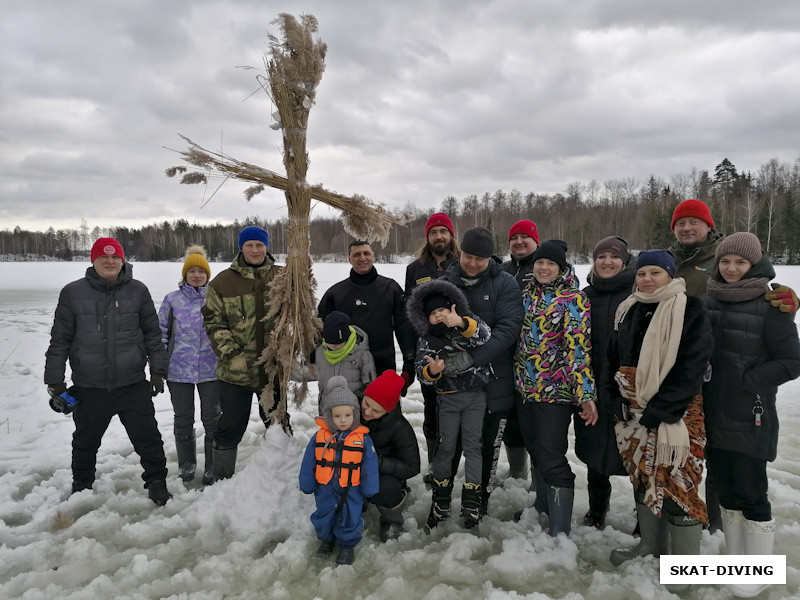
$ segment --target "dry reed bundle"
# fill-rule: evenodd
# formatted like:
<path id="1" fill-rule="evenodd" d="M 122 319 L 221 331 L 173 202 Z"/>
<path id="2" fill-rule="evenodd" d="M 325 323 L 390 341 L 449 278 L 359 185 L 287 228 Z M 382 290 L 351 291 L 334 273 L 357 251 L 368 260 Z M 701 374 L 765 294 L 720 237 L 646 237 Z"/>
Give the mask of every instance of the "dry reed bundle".
<path id="1" fill-rule="evenodd" d="M 312 15 L 302 15 L 299 23 L 293 16 L 283 13 L 273 23 L 280 28 L 282 38 L 270 35 L 267 68 L 269 93 L 276 106 L 284 141 L 283 156 L 286 178 L 269 170 L 205 149 L 184 137 L 189 146 L 188 150 L 180 152 L 184 161 L 207 172 L 189 172 L 181 165 L 166 170 L 167 177 L 182 173 L 181 183 L 204 183 L 209 173 L 256 183 L 244 192 L 248 200 L 268 186 L 283 190 L 287 200 L 289 223 L 287 230 L 288 253 L 286 265 L 271 283 L 269 309 L 266 319 L 276 319 L 269 342 L 258 360 L 264 364 L 268 380 L 259 400 L 266 411 L 273 405 L 273 382 L 279 381 L 280 399 L 277 408 L 269 414 L 274 421 L 284 423 L 290 375 L 296 364 L 304 365 L 316 345 L 321 327 L 314 300 L 315 279 L 310 278 L 310 247 L 309 224 L 311 198 L 318 200 L 343 211 L 345 230 L 356 238 L 387 243 L 391 224 L 405 224 L 409 215 L 395 216 L 359 195 L 347 197 L 307 183 L 308 154 L 305 147 L 308 118 L 324 68 L 326 45 L 312 37 L 318 30 L 317 20 Z M 308 392 L 304 382 L 294 389 L 294 403 L 301 406 Z"/>

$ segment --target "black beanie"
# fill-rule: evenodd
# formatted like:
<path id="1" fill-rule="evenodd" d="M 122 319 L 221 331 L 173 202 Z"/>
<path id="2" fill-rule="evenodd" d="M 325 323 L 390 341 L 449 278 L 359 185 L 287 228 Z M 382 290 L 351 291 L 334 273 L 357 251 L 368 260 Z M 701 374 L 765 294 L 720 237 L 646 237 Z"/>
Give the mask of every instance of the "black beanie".
<path id="1" fill-rule="evenodd" d="M 442 294 L 435 293 L 427 296 L 423 301 L 422 305 L 423 311 L 427 318 L 433 311 L 439 308 L 445 308 L 449 309 L 453 303 L 449 298 Z"/>
<path id="2" fill-rule="evenodd" d="M 326 344 L 338 344 L 346 342 L 350 336 L 350 319 L 348 315 L 340 311 L 333 311 L 325 317 L 323 327 L 323 339 Z"/>
<path id="3" fill-rule="evenodd" d="M 566 260 L 567 245 L 565 241 L 556 239 L 544 241 L 533 254 L 534 264 L 537 259 L 548 259 L 558 264 L 562 272 L 568 268 L 567 258 Z"/>
<path id="4" fill-rule="evenodd" d="M 473 227 L 464 233 L 461 245 L 461 250 L 468 254 L 482 258 L 491 258 L 494 253 L 495 243 L 494 237 L 491 231 L 484 227 Z"/>

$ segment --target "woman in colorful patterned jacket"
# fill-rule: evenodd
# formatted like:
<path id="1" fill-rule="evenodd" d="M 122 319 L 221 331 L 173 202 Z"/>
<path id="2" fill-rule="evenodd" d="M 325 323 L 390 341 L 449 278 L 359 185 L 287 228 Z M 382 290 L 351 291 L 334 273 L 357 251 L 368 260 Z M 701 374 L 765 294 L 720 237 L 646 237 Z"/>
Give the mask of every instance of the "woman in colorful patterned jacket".
<path id="1" fill-rule="evenodd" d="M 515 357 L 516 384 L 524 402 L 519 410 L 520 425 L 527 449 L 533 454 L 537 467 L 537 501 L 533 506 L 549 515 L 549 535 L 570 534 L 575 476 L 566 457 L 569 425 L 575 412 L 589 425 L 596 423 L 598 417 L 595 402 L 595 384 L 590 365 L 590 309 L 587 297 L 578 287 L 579 283 L 572 267 L 566 260 L 567 244 L 561 240 L 548 240 L 540 245 L 534 254 L 533 279 L 523 291 L 523 306 L 525 313 L 522 330 Z"/>
<path id="2" fill-rule="evenodd" d="M 204 442 L 205 463 L 202 480 L 205 485 L 213 484 L 212 461 L 212 442 L 220 416 L 219 384 L 216 375 L 217 359 L 205 330 L 201 309 L 204 305 L 210 272 L 205 250 L 202 246 L 191 246 L 187 249 L 179 289 L 166 295 L 159 309 L 159 323 L 162 333 L 162 341 L 166 347 L 169 357 L 167 381 L 174 410 L 174 430 L 180 477 L 186 482 L 194 480 L 197 462 L 194 423 L 195 385 L 200 398 L 200 416 L 205 431 Z"/>

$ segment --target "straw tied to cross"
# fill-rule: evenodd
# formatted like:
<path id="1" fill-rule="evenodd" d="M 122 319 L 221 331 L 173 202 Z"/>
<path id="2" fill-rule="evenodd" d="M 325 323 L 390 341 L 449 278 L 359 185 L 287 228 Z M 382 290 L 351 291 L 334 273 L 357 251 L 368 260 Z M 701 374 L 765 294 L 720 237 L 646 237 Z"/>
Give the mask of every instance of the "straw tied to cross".
<path id="1" fill-rule="evenodd" d="M 274 421 L 284 422 L 289 376 L 295 364 L 304 365 L 314 348 L 321 325 L 316 313 L 313 291 L 317 282 L 308 276 L 311 263 L 309 227 L 311 198 L 343 211 L 344 231 L 359 239 L 387 243 L 391 224 L 405 224 L 409 217 L 394 215 L 360 195 L 345 196 L 326 190 L 320 185 L 310 186 L 306 179 L 308 164 L 306 141 L 309 112 L 315 101 L 316 91 L 325 67 L 326 44 L 312 37 L 318 30 L 317 19 L 311 15 L 302 15 L 299 22 L 291 15 L 283 13 L 273 23 L 281 29 L 282 39 L 269 34 L 269 49 L 265 56 L 267 76 L 258 75 L 257 80 L 276 106 L 274 129 L 281 129 L 283 137 L 283 162 L 287 176 L 204 148 L 183 136 L 189 148 L 178 152 L 194 169 L 179 165 L 165 170 L 169 178 L 181 173 L 180 183 L 192 184 L 207 183 L 210 175 L 254 183 L 243 192 L 248 201 L 267 187 L 283 190 L 287 201 L 288 215 L 286 265 L 271 285 L 267 319 L 275 319 L 270 341 L 259 359 L 264 363 L 268 381 L 261 393 L 261 403 L 267 411 L 272 405 L 273 382 L 277 379 L 281 392 L 279 406 L 270 415 Z M 307 393 L 307 383 L 303 382 L 293 390 L 295 405 L 301 405 Z"/>

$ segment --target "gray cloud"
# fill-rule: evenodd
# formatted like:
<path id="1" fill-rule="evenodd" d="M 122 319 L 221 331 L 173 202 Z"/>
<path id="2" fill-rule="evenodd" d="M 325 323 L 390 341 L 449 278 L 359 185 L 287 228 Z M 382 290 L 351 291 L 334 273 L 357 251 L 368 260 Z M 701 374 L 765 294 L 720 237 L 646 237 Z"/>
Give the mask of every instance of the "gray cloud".
<path id="1" fill-rule="evenodd" d="M 444 196 L 516 188 L 526 192 L 558 192 L 574 181 L 659 177 L 714 167 L 726 155 L 739 169 L 755 171 L 772 157 L 792 162 L 799 154 L 800 34 L 796 29 L 800 8 L 793 0 L 735 7 L 724 1 L 655 3 L 593 2 L 456 1 L 375 3 L 311 0 L 301 10 L 317 16 L 329 56 L 309 127 L 310 181 L 344 193 L 360 192 L 391 207 L 439 205 Z M 161 146 L 183 149 L 178 132 L 205 146 L 280 171 L 280 134 L 269 129 L 271 106 L 248 66 L 261 70 L 271 20 L 287 8 L 282 2 L 84 0 L 80 3 L 44 1 L 5 4 L 0 35 L 0 228 L 76 227 L 84 217 L 91 226 L 128 225 L 181 218 L 202 222 L 229 221 L 255 214 L 274 219 L 284 211 L 281 193 L 264 193 L 248 204 L 241 194 L 245 186 L 230 181 L 201 209 L 220 181 L 212 181 L 207 188 L 179 185 L 162 173 L 179 158 Z"/>

